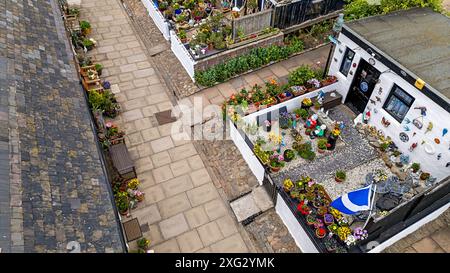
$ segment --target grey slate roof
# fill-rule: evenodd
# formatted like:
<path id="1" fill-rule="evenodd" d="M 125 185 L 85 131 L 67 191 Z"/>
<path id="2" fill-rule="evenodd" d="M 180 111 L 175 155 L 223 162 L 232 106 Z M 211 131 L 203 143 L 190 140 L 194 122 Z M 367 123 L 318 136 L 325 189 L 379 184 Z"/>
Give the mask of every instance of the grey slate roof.
<path id="1" fill-rule="evenodd" d="M 450 18 L 442 14 L 435 12 L 428 8 L 413 8 L 415 9 L 404 10 L 384 15 L 369 17 L 344 24 L 348 27 L 384 53 L 389 56 L 405 68 L 415 74 L 448 99 L 450 99 Z"/>
<path id="2" fill-rule="evenodd" d="M 25 0 L 0 1 L 0 187 L 0 246 L 3 252 L 69 252 L 68 246 L 79 243 L 79 252 L 124 252 L 120 226 L 115 214 L 112 200 L 108 190 L 108 181 L 102 167 L 100 154 L 95 142 L 95 137 L 91 124 L 87 105 L 77 76 L 72 54 L 56 0 L 29 1 Z"/>

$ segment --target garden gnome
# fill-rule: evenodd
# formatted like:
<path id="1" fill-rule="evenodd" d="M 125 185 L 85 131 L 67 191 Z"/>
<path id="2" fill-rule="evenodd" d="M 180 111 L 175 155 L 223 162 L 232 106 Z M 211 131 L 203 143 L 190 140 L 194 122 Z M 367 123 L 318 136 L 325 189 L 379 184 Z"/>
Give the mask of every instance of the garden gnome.
<path id="1" fill-rule="evenodd" d="M 317 120 L 318 118 L 317 114 L 313 114 L 310 118 L 308 118 L 305 124 L 305 127 L 310 129 L 314 129 L 315 128 L 317 124 Z"/>
<path id="2" fill-rule="evenodd" d="M 318 95 L 317 100 L 320 105 L 322 105 L 324 99 L 325 93 L 321 90 Z"/>

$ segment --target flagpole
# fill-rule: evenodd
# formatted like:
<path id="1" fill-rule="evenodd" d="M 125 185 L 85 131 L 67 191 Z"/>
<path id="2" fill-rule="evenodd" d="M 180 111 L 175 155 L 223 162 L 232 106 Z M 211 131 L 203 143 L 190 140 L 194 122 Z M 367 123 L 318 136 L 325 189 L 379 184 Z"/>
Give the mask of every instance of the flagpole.
<path id="1" fill-rule="evenodd" d="M 369 214 L 365 223 L 362 229 L 365 229 L 366 225 L 368 224 L 369 220 L 371 217 L 372 212 L 375 199 L 376 192 L 376 188 L 377 186 L 375 183 L 374 187 L 374 191 L 370 207 Z M 372 184 L 373 186 L 373 183 Z"/>

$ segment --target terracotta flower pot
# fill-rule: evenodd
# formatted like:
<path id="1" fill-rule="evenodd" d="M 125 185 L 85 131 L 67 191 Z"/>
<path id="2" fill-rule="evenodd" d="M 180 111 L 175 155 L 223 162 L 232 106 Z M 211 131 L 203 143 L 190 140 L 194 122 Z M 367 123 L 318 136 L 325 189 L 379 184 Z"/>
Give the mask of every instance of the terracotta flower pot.
<path id="1" fill-rule="evenodd" d="M 270 166 L 272 172 L 274 172 L 274 173 L 279 171 L 281 168 L 282 167 L 274 167 Z"/>
<path id="2" fill-rule="evenodd" d="M 326 150 L 320 149 L 319 147 L 318 152 L 322 154 L 325 153 Z"/>
<path id="3" fill-rule="evenodd" d="M 339 179 L 339 178 L 335 176 L 335 181 L 340 183 L 344 181 L 343 179 Z"/>

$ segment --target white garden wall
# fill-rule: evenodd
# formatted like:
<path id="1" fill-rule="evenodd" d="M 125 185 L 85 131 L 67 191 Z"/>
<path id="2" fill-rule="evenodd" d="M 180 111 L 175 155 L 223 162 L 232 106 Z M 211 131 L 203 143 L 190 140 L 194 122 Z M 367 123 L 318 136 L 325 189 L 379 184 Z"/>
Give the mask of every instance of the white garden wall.
<path id="1" fill-rule="evenodd" d="M 153 0 L 141 0 L 141 1 L 146 8 L 150 16 L 155 24 L 161 32 L 166 40 L 170 41 L 170 37 L 169 26 L 164 17 L 158 9 L 154 4 Z"/>
<path id="2" fill-rule="evenodd" d="M 265 171 L 263 166 L 250 148 L 245 141 L 244 138 L 234 126 L 231 120 L 228 125 L 230 129 L 230 136 L 237 148 L 238 148 L 244 159 L 255 176 L 260 184 L 262 186 Z"/>
<path id="3" fill-rule="evenodd" d="M 192 57 L 178 37 L 174 31 L 170 31 L 170 35 L 171 49 L 180 62 L 187 72 L 191 78 L 195 83 L 194 76 L 195 71 L 194 68 L 196 62 Z"/>
<path id="4" fill-rule="evenodd" d="M 318 249 L 315 246 L 308 235 L 299 223 L 298 221 L 281 196 L 278 194 L 277 198 L 277 202 L 275 206 L 275 210 L 282 220 L 285 226 L 288 228 L 289 232 L 295 240 L 296 244 L 300 249 L 302 253 L 319 253 Z"/>
<path id="5" fill-rule="evenodd" d="M 366 111 L 371 110 L 371 118 L 368 123 L 375 126 L 383 131 L 385 135 L 390 136 L 398 147 L 401 152 L 410 156 L 412 162 L 419 162 L 424 171 L 429 172 L 439 180 L 442 180 L 450 174 L 450 167 L 445 167 L 450 160 L 450 132 L 445 137 L 441 137 L 443 128 L 450 130 L 450 114 L 415 87 L 407 82 L 400 76 L 390 71 L 391 70 L 376 59 L 375 68 L 381 72 L 379 83 L 375 87 L 371 99 L 376 101 L 376 106 L 369 102 L 366 107 Z M 423 121 L 423 128 L 420 130 L 411 123 L 407 125 L 411 130 L 407 133 L 403 128 L 405 122 L 401 124 L 382 108 L 395 83 L 410 95 L 416 99 L 405 117 L 411 120 L 421 115 L 419 110 L 413 108 L 426 106 L 427 114 Z M 354 76 L 358 67 L 351 67 L 350 72 L 346 78 L 339 70 L 347 46 L 355 52 L 353 63 L 359 64 L 361 57 L 367 61 L 373 57 L 347 37 L 341 33 L 339 37 L 340 44 L 337 45 L 330 67 L 330 75 L 335 75 L 338 79 L 338 92 L 342 94 L 344 101 L 347 95 Z M 433 155 L 426 153 L 422 141 L 431 144 L 436 151 Z M 400 141 L 399 134 L 404 131 L 409 137 L 409 141 L 405 143 Z M 434 124 L 432 132 L 425 133 L 427 125 L 430 121 Z M 385 127 L 380 123 L 383 117 L 391 123 L 389 127 Z M 411 152 L 407 151 L 414 142 L 418 142 L 418 147 Z M 434 138 L 440 138 L 440 144 L 434 143 Z M 442 153 L 441 159 L 437 160 L 438 153 Z M 376 100 L 376 96 L 380 98 L 380 102 Z M 382 93 L 378 94 L 381 87 Z M 379 112 L 375 114 L 374 109 Z"/>

